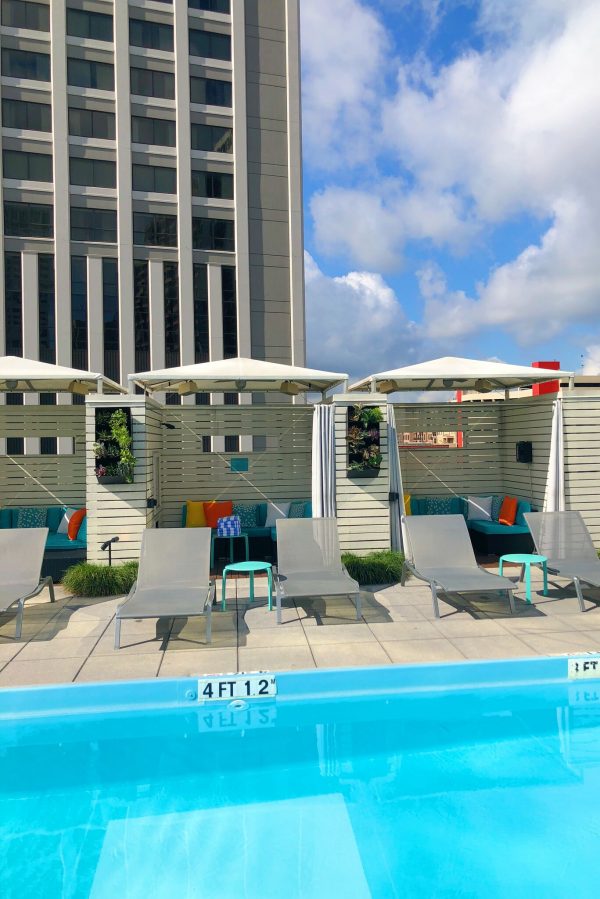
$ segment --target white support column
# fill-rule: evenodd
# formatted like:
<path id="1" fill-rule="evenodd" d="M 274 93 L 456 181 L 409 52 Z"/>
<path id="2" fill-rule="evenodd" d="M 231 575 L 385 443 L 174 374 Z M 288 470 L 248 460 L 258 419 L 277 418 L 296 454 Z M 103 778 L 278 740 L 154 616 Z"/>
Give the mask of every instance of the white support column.
<path id="1" fill-rule="evenodd" d="M 247 144 L 246 57 L 245 3 L 232 3 L 232 30 L 234 146 L 235 222 L 236 269 L 238 355 L 250 357 L 251 353 L 250 278 L 249 245 L 248 153 Z"/>
<path id="2" fill-rule="evenodd" d="M 174 37 L 176 82 L 177 126 L 177 166 L 178 222 L 179 287 L 180 338 L 181 364 L 194 364 L 193 256 L 192 231 L 191 138 L 191 128 L 189 112 L 190 100 L 188 0 L 174 0 Z"/>
<path id="3" fill-rule="evenodd" d="M 253 439 L 252 435 L 240 435 L 240 452 L 249 453 L 253 451 Z M 248 393 L 239 394 L 239 402 L 240 406 L 251 405 L 252 403 L 252 395 Z"/>
<path id="4" fill-rule="evenodd" d="M 303 366 L 306 360 L 304 295 L 305 291 L 304 275 L 302 157 L 300 71 L 300 35 L 299 4 L 298 0 L 285 0 L 286 6 L 287 34 L 287 92 L 288 114 L 288 173 L 289 195 L 289 226 L 291 333 L 292 364 Z"/>
<path id="5" fill-rule="evenodd" d="M 132 171 L 131 148 L 130 76 L 129 41 L 129 5 L 125 2 L 116 2 L 114 6 L 115 78 L 116 102 L 117 189 L 118 194 L 119 302 L 119 325 L 121 382 L 126 384 L 128 375 L 135 370 L 133 290 Z"/>
<path id="6" fill-rule="evenodd" d="M 67 59 L 65 38 L 66 28 L 66 0 L 52 0 L 50 7 L 52 63 L 52 123 L 54 190 L 55 298 L 56 332 L 56 362 L 70 367 L 72 356 L 71 332 L 70 229 L 69 164 L 67 78 Z"/>
<path id="7" fill-rule="evenodd" d="M 219 360 L 223 358 L 223 328 L 222 305 L 222 274 L 220 266 L 210 264 L 208 268 L 208 298 L 209 320 L 209 343 L 211 360 Z M 213 438 L 213 451 L 224 452 L 224 437 L 214 437 Z M 223 393 L 212 394 L 212 403 L 216 405 L 223 405 L 224 397 Z"/>
<path id="8" fill-rule="evenodd" d="M 102 259 L 97 257 L 87 256 L 87 311 L 88 366 L 90 371 L 99 372 L 104 372 L 103 307 L 103 292 Z"/>
<path id="9" fill-rule="evenodd" d="M 25 358 L 39 359 L 39 312 L 38 289 L 38 256 L 34 253 L 23 253 L 22 258 L 23 336 L 23 354 Z M 26 455 L 36 455 L 40 453 L 40 438 L 25 437 L 24 446 Z M 38 393 L 24 393 L 24 405 L 35 405 L 39 403 Z"/>

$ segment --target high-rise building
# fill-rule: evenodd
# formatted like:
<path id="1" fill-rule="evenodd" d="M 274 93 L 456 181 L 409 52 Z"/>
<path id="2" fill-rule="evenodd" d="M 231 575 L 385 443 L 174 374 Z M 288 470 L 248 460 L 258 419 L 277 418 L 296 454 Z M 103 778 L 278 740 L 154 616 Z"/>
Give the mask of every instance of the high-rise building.
<path id="1" fill-rule="evenodd" d="M 1 0 L 1 103 L 2 149 L 0 196 L 3 213 L 0 286 L 0 354 L 19 355 L 96 370 L 124 383 L 131 372 L 239 355 L 300 364 L 304 362 L 303 244 L 302 230 L 298 0 Z"/>

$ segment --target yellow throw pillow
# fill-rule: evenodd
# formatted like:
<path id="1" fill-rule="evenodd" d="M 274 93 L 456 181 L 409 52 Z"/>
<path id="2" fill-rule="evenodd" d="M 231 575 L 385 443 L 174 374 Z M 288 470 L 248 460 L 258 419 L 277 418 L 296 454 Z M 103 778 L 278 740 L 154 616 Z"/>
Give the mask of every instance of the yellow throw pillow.
<path id="1" fill-rule="evenodd" d="M 203 502 L 190 501 L 186 501 L 186 528 L 206 527 L 206 520 Z"/>
<path id="2" fill-rule="evenodd" d="M 411 515 L 411 495 L 406 493 L 404 495 L 404 514 L 407 516 Z"/>

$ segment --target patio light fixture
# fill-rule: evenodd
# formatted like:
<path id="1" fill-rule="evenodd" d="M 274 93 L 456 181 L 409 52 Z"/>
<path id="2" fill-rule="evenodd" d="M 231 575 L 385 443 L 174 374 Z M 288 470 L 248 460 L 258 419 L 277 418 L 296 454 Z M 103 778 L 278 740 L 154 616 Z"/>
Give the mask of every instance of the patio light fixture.
<path id="1" fill-rule="evenodd" d="M 385 380 L 379 383 L 379 391 L 384 394 L 395 392 L 399 389 L 397 382 L 393 380 Z"/>
<path id="2" fill-rule="evenodd" d="M 18 386 L 18 382 L 14 380 L 8 380 L 4 383 L 6 384 L 6 389 L 9 390 L 16 390 Z"/>
<path id="3" fill-rule="evenodd" d="M 178 394 L 181 396 L 188 396 L 193 394 L 197 392 L 197 386 L 196 382 L 192 381 L 185 381 L 178 386 Z"/>
<path id="4" fill-rule="evenodd" d="M 247 381 L 243 380 L 236 380 L 235 383 L 236 390 L 242 392 L 240 391 L 246 390 L 245 389 L 247 385 Z"/>
<path id="5" fill-rule="evenodd" d="M 72 381 L 68 386 L 68 391 L 74 394 L 86 396 L 90 393 L 90 388 L 84 384 L 79 381 Z"/>
<path id="6" fill-rule="evenodd" d="M 301 387 L 297 384 L 291 381 L 283 381 L 280 387 L 280 392 L 286 395 L 291 396 L 295 396 L 299 395 L 301 391 Z"/>
<path id="7" fill-rule="evenodd" d="M 494 388 L 494 384 L 490 380 L 486 379 L 480 379 L 476 381 L 474 386 L 476 391 L 483 393 L 487 393 L 491 392 Z"/>

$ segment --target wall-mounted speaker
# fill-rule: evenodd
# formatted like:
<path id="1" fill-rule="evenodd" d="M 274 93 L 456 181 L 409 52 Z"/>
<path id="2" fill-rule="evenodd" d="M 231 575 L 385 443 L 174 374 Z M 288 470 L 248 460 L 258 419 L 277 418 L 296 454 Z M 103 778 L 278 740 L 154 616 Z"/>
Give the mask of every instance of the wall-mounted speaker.
<path id="1" fill-rule="evenodd" d="M 531 464 L 533 460 L 533 449 L 531 441 L 521 441 L 516 443 L 516 461 L 519 463 Z"/>

